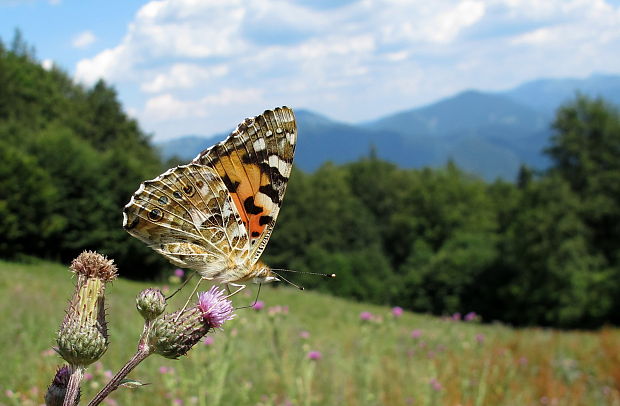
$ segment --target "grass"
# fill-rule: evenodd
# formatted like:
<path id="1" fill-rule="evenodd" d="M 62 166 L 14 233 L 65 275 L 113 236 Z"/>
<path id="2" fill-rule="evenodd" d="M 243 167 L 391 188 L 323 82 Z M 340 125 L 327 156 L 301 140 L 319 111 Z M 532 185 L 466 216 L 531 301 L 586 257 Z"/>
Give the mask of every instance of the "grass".
<path id="1" fill-rule="evenodd" d="M 594 332 L 569 332 L 546 329 L 514 329 L 501 325 L 486 325 L 475 322 L 454 321 L 406 312 L 400 317 L 393 317 L 389 308 L 356 303 L 311 292 L 281 288 L 263 290 L 260 297 L 267 304 L 263 310 L 239 310 L 237 319 L 224 325 L 226 330 L 209 335 L 215 340 L 209 345 L 201 343 L 180 360 L 169 360 L 156 356 L 150 357 L 131 374 L 131 378 L 152 384 L 138 389 L 121 389 L 113 394 L 109 404 L 134 405 L 346 405 L 620 405 L 620 330 L 609 328 Z M 39 405 L 60 360 L 50 349 L 73 287 L 67 267 L 51 263 L 23 264 L 0 262 L 0 354 L 3 366 L 0 370 L 0 405 Z M 111 345 L 104 357 L 89 369 L 82 396 L 84 405 L 134 351 L 143 322 L 135 309 L 135 295 L 149 284 L 118 280 L 107 291 Z M 254 298 L 250 295 L 237 298 L 238 305 L 248 304 Z M 364 322 L 359 318 L 362 311 L 372 312 L 372 320 Z M 319 351 L 322 357 L 316 361 L 308 358 L 309 351 Z M 178 308 L 181 298 L 169 306 L 169 311 Z"/>

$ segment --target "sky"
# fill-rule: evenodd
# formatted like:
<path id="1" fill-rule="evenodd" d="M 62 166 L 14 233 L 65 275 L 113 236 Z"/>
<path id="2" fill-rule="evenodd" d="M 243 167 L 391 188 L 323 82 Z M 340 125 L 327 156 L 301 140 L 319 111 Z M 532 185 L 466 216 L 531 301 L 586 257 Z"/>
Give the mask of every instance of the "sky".
<path id="1" fill-rule="evenodd" d="M 594 73 L 620 74 L 620 0 L 199 0 L 117 1 L 87 0 L 0 0 L 0 37 L 7 44 L 18 27 L 28 43 L 34 46 L 44 68 L 56 64 L 88 87 L 100 78 L 114 86 L 124 107 L 157 142 L 186 134 L 210 135 L 230 130 L 245 118 L 280 105 L 308 109 L 334 119 L 349 122 L 363 122 L 435 101 L 466 89 L 505 90 L 532 79 L 545 78 L 586 77 Z"/>

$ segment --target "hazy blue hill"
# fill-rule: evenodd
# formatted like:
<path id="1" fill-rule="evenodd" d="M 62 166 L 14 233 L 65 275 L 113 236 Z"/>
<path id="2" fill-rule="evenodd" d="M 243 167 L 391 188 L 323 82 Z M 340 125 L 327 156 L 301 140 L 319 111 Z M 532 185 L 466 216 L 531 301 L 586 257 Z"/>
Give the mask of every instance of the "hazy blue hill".
<path id="1" fill-rule="evenodd" d="M 620 75 L 611 75 L 595 74 L 583 79 L 542 79 L 528 82 L 513 89 L 502 93 L 516 101 L 539 111 L 551 117 L 557 108 L 559 106 L 568 100 L 572 99 L 578 91 L 589 96 L 595 97 L 600 96 L 613 103 L 620 105 Z"/>
<path id="2" fill-rule="evenodd" d="M 367 128 L 391 130 L 409 137 L 423 135 L 430 135 L 447 136 L 457 131 L 464 131 L 488 126 L 501 127 L 522 127 L 523 129 L 542 128 L 546 123 L 545 117 L 532 109 L 516 102 L 507 96 L 485 93 L 477 91 L 465 91 L 451 98 L 445 99 L 431 105 L 398 113 L 367 124 Z"/>
<path id="3" fill-rule="evenodd" d="M 404 144 L 400 136 L 390 131 L 378 131 L 336 121 L 310 111 L 301 109 L 296 111 L 299 133 L 304 135 L 299 137 L 295 160 L 297 166 L 305 170 L 314 170 L 324 162 L 329 161 L 340 163 L 348 162 L 369 154 L 371 145 L 375 146 L 380 157 L 403 164 L 403 160 L 407 158 L 407 154 L 403 150 Z"/>
<path id="4" fill-rule="evenodd" d="M 542 152 L 551 134 L 550 124 L 557 107 L 573 98 L 578 91 L 591 96 L 600 96 L 620 105 L 620 75 L 593 75 L 585 79 L 543 79 L 529 82 L 508 91 L 492 93 L 469 90 L 426 106 L 396 113 L 371 122 L 359 124 L 344 123 L 307 110 L 296 110 L 300 135 L 295 163 L 304 170 L 312 171 L 326 161 L 341 163 L 351 161 L 368 154 L 372 144 L 376 149 L 378 156 L 405 167 L 441 166 L 451 159 L 464 169 L 490 180 L 499 177 L 510 180 L 514 179 L 522 162 L 540 170 L 548 166 L 548 160 Z M 224 138 L 224 133 L 213 137 L 186 136 L 158 144 L 165 158 L 175 155 L 190 160 L 203 149 Z"/>
<path id="5" fill-rule="evenodd" d="M 173 157 L 177 157 L 186 160 L 192 159 L 201 151 L 219 141 L 224 136 L 211 136 L 189 135 L 185 135 L 166 141 L 160 142 L 156 144 L 161 153 L 163 158 L 166 159 Z"/>

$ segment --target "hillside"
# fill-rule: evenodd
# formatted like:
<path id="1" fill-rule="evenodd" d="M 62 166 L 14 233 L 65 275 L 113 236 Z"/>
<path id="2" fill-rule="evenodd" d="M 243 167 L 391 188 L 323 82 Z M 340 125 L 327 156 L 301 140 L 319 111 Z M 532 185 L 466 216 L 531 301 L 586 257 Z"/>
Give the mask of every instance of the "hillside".
<path id="1" fill-rule="evenodd" d="M 326 161 L 341 163 L 352 161 L 367 155 L 372 145 L 376 149 L 378 156 L 405 168 L 439 167 L 451 159 L 462 168 L 491 181 L 498 177 L 513 181 L 522 163 L 541 170 L 549 166 L 549 161 L 542 151 L 547 145 L 551 134 L 550 125 L 555 110 L 563 103 L 573 98 L 578 91 L 591 96 L 601 96 L 614 103 L 620 103 L 620 76 L 608 75 L 594 75 L 584 79 L 544 79 L 532 81 L 503 92 L 466 91 L 426 106 L 399 112 L 374 121 L 357 124 L 346 123 L 303 109 L 297 110 L 300 136 L 296 160 L 297 166 L 310 172 Z M 184 136 L 158 144 L 165 158 L 176 155 L 185 160 L 191 159 L 202 149 L 225 137 L 224 133 L 214 137 Z"/>
<path id="2" fill-rule="evenodd" d="M 197 344 L 185 358 L 170 360 L 154 355 L 139 366 L 129 377 L 150 384 L 137 389 L 120 389 L 111 396 L 119 404 L 148 404 L 154 406 L 175 404 L 222 405 L 350 405 L 379 404 L 391 406 L 447 404 L 510 405 L 542 404 L 581 405 L 613 405 L 620 402 L 618 355 L 620 351 L 620 331 L 611 328 L 596 333 L 564 332 L 548 329 L 514 329 L 497 324 L 485 325 L 476 321 L 459 321 L 454 318 L 436 318 L 408 312 L 395 317 L 390 308 L 350 302 L 310 291 L 301 292 L 287 288 L 272 289 L 263 287 L 260 298 L 266 306 L 261 310 L 238 310 L 236 319 L 224 325 L 223 331 L 210 333 L 211 342 Z M 5 367 L 0 370 L 0 404 L 38 406 L 60 360 L 51 349 L 67 300 L 73 289 L 73 282 L 65 266 L 46 262 L 28 265 L 0 261 L 0 316 L 4 322 L 0 334 L 0 346 Z M 135 294 L 150 285 L 120 279 L 106 289 L 111 344 L 103 358 L 88 369 L 82 392 L 83 401 L 89 400 L 134 351 L 143 322 L 135 309 Z M 169 304 L 168 312 L 181 306 L 191 287 Z M 253 295 L 236 297 L 237 305 L 244 305 L 253 300 Z M 320 359 L 309 360 L 310 351 L 318 351 Z M 168 292 L 177 285 L 169 284 Z"/>

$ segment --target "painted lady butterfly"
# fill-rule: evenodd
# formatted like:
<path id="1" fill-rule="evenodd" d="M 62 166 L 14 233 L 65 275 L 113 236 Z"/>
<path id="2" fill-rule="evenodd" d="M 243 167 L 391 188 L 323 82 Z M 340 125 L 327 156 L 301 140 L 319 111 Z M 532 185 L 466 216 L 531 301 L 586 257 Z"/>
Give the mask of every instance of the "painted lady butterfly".
<path id="1" fill-rule="evenodd" d="M 247 281 L 268 282 L 278 279 L 271 269 L 259 260 L 272 232 L 285 192 L 291 170 L 296 142 L 297 130 L 293 111 L 285 106 L 244 121 L 227 139 L 201 152 L 191 163 L 173 168 L 154 179 L 143 182 L 124 209 L 123 228 L 164 256 L 174 265 L 195 270 L 205 279 L 234 284 Z"/>

